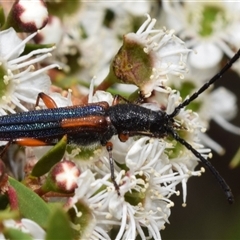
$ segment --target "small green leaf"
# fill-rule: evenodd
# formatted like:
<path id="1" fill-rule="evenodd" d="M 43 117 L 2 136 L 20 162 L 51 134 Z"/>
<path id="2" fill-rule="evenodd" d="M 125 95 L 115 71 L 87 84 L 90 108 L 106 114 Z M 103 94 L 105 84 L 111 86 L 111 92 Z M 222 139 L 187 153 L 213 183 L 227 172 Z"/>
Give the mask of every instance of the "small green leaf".
<path id="1" fill-rule="evenodd" d="M 62 209 L 58 208 L 53 210 L 51 215 L 49 219 L 46 240 L 55 240 L 53 239 L 60 240 L 60 239 L 67 240 L 65 239 L 69 240 L 73 239 L 73 231 L 70 225 L 70 223 L 67 215 Z"/>
<path id="2" fill-rule="evenodd" d="M 46 219 L 48 219 L 50 212 L 48 205 L 35 193 L 21 183 L 14 179 L 10 177 L 9 176 L 9 181 L 10 185 L 14 188 L 17 194 L 17 198 L 19 207 L 20 214 L 25 217 L 32 220 L 40 225 L 44 227 L 46 224 Z"/>
<path id="3" fill-rule="evenodd" d="M 33 238 L 28 234 L 23 232 L 18 229 L 10 228 L 6 228 L 3 233 L 6 239 L 13 240 L 33 240 Z"/>
<path id="4" fill-rule="evenodd" d="M 52 148 L 37 162 L 32 171 L 31 175 L 37 177 L 39 177 L 50 171 L 49 170 L 53 167 L 53 166 L 61 160 L 64 155 L 67 143 L 67 137 L 66 135 Z"/>

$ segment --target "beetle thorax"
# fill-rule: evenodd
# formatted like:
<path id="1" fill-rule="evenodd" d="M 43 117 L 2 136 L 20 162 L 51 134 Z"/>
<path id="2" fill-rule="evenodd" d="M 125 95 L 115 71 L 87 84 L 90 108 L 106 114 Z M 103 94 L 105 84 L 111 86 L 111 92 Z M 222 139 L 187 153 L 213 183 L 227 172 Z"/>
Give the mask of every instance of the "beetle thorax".
<path id="1" fill-rule="evenodd" d="M 152 112 L 152 114 L 149 118 L 150 124 L 150 131 L 155 137 L 160 138 L 166 136 L 168 133 L 168 129 L 173 127 L 173 124 L 174 120 L 168 116 L 165 112 L 161 111 L 156 111 L 158 112 Z"/>

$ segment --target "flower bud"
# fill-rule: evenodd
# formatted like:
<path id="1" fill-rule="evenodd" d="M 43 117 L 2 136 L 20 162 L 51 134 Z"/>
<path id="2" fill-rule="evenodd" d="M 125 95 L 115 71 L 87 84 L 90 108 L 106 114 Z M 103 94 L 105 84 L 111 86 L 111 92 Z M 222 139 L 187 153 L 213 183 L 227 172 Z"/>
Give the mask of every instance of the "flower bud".
<path id="1" fill-rule="evenodd" d="M 130 84 L 134 84 L 140 88 L 144 85 L 147 81 L 151 77 L 153 64 L 153 60 L 150 55 L 144 52 L 144 45 L 139 42 L 134 33 L 128 33 L 123 38 L 123 45 L 115 57 L 112 63 L 112 69 L 116 76 L 121 82 Z"/>
<path id="2" fill-rule="evenodd" d="M 42 28 L 47 24 L 48 20 L 48 12 L 45 4 L 43 0 L 17 0 L 13 5 L 8 17 L 5 28 L 14 27 L 16 31 L 30 32 L 34 32 Z"/>
<path id="3" fill-rule="evenodd" d="M 80 175 L 80 171 L 73 162 L 65 160 L 54 165 L 50 171 L 47 178 L 45 183 L 43 184 L 42 189 L 43 192 L 47 192 L 52 191 L 62 193 L 71 193 L 74 191 L 77 186 L 77 180 Z"/>
<path id="4" fill-rule="evenodd" d="M 110 73 L 112 78 L 117 78 L 121 82 L 136 85 L 140 90 L 142 96 L 149 97 L 154 89 L 155 90 L 165 92 L 164 86 L 164 82 L 168 80 L 169 75 L 174 75 L 184 79 L 183 74 L 187 72 L 186 64 L 187 56 L 191 50 L 187 49 L 183 41 L 176 37 L 173 30 L 162 29 L 158 30 L 153 29 L 156 21 L 148 16 L 147 20 L 142 25 L 136 33 L 129 33 L 123 36 L 123 44 L 119 51 L 113 60 Z"/>

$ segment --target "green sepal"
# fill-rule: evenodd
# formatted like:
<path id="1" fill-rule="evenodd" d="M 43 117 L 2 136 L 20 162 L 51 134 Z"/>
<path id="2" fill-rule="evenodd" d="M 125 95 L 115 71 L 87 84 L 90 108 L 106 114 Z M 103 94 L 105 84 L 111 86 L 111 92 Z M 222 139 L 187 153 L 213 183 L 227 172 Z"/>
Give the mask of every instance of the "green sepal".
<path id="1" fill-rule="evenodd" d="M 63 72 L 59 71 L 55 76 L 54 83 L 55 85 L 64 89 L 68 89 L 74 86 L 78 85 L 85 86 L 83 87 L 89 88 L 89 83 L 87 83 L 83 81 L 79 81 L 79 79 L 74 76 L 66 76 Z"/>
<path id="2" fill-rule="evenodd" d="M 11 8 L 10 12 L 9 12 L 7 17 L 4 16 L 4 24 L 1 23 L 0 27 L 1 26 L 0 30 L 1 28 L 1 31 L 5 30 L 11 27 L 13 27 L 15 30 L 16 32 L 18 29 L 18 27 L 17 27 L 15 22 L 12 16 L 13 15 L 12 11 L 13 12 Z M 4 11 L 2 7 L 1 12 L 3 12 Z"/>
<path id="3" fill-rule="evenodd" d="M 200 26 L 198 30 L 199 35 L 204 38 L 204 37 L 207 38 L 214 34 L 216 27 L 216 23 L 222 22 L 221 23 L 221 28 L 224 29 L 229 23 L 228 18 L 225 14 L 224 4 L 223 6 L 219 5 L 215 4 L 217 5 L 205 5 L 205 6 L 201 12 L 201 21 L 199 21 Z M 191 21 L 195 21 L 195 16 L 192 16 L 193 20 Z"/>
<path id="4" fill-rule="evenodd" d="M 146 192 L 137 191 L 133 189 L 131 192 L 127 192 L 124 196 L 125 201 L 129 203 L 133 206 L 137 206 L 139 203 L 143 203 L 144 205 L 144 200 L 146 197 Z"/>
<path id="5" fill-rule="evenodd" d="M 140 88 L 141 91 L 148 82 L 152 74 L 153 63 L 154 61 L 152 56 L 144 51 L 144 47 L 142 43 L 137 40 L 131 34 L 127 34 L 123 36 L 123 44 L 113 59 L 111 64 L 110 69 L 109 75 L 111 76 L 111 81 L 128 84 L 133 84 Z"/>
<path id="6" fill-rule="evenodd" d="M 179 91 L 182 98 L 183 99 L 190 95 L 196 90 L 196 86 L 193 82 L 185 80 L 187 81 L 183 82 L 182 81 L 180 88 L 174 85 L 170 87 L 173 89 L 177 89 Z M 198 112 L 201 107 L 201 101 L 197 99 L 193 102 L 192 102 L 185 108 L 190 109 L 193 111 Z"/>
<path id="7" fill-rule="evenodd" d="M 85 234 L 85 232 L 94 220 L 93 214 L 92 213 L 92 209 L 88 208 L 90 207 L 83 201 L 79 200 L 78 201 L 75 205 L 76 208 L 73 208 L 73 207 L 68 210 L 68 216 L 69 216 L 71 221 L 74 225 L 75 227 L 73 230 L 73 232 L 75 239 L 86 239 L 83 237 Z M 80 213 L 81 213 L 81 216 L 78 216 L 77 212 Z M 76 210 L 77 207 L 77 211 Z"/>
<path id="8" fill-rule="evenodd" d="M 58 208 L 57 208 L 53 210 L 50 216 L 48 223 L 47 232 L 45 240 L 52 240 L 56 239 L 57 240 L 62 239 L 66 239 L 70 240 L 74 238 L 73 235 L 73 230 L 70 225 L 69 219 L 67 215 L 62 209 Z"/>
<path id="9" fill-rule="evenodd" d="M 4 229 L 3 233 L 6 239 L 13 240 L 33 240 L 33 239 L 29 234 L 25 233 L 18 229 L 12 228 L 7 228 L 5 229 Z"/>
<path id="10" fill-rule="evenodd" d="M 50 210 L 47 204 L 34 192 L 21 183 L 14 179 L 10 177 L 9 178 L 9 182 L 16 192 L 19 210 L 20 214 L 24 217 L 32 220 L 38 224 L 43 227 L 45 227 L 46 223 L 46 219 L 48 219 L 50 212 Z"/>
<path id="11" fill-rule="evenodd" d="M 4 11 L 2 6 L 0 6 L 0 26 L 4 25 L 5 21 L 5 16 Z"/>
<path id="12" fill-rule="evenodd" d="M 15 210 L 5 209 L 7 210 L 1 211 L 0 212 L 0 222 L 4 221 L 2 220 L 13 219 L 19 219 L 20 217 L 19 212 Z"/>
<path id="13" fill-rule="evenodd" d="M 67 136 L 65 135 L 58 143 L 45 154 L 44 155 L 36 164 L 33 169 L 31 175 L 35 177 L 39 177 L 45 174 L 57 163 L 63 158 L 66 149 L 67 141 Z"/>
<path id="14" fill-rule="evenodd" d="M 77 162 L 77 160 L 84 162 L 88 162 L 97 157 L 101 155 L 102 151 L 102 146 L 98 145 L 96 146 L 86 147 L 82 147 L 80 151 L 78 153 L 74 154 L 74 158 Z M 70 154 L 72 154 L 72 150 L 73 152 L 76 148 L 76 146 L 74 145 L 68 145 L 66 149 L 66 151 Z"/>
<path id="15" fill-rule="evenodd" d="M 64 16 L 69 16 L 75 13 L 79 10 L 81 3 L 81 1 L 77 0 L 73 0 L 69 1 L 46 1 L 47 8 L 49 13 L 49 15 L 53 15 L 58 17 L 61 18 L 66 17 Z"/>

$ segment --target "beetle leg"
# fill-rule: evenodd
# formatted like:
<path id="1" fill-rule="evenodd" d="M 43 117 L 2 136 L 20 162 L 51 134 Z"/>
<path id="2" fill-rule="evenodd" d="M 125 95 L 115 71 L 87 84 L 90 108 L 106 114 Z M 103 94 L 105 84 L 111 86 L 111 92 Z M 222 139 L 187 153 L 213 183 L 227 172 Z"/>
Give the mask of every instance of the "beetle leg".
<path id="1" fill-rule="evenodd" d="M 130 101 L 123 97 L 119 95 L 115 95 L 113 100 L 112 105 L 116 105 L 120 103 L 130 103 L 139 104 L 143 102 L 144 102 L 144 97 L 141 93 L 140 91 L 140 94 L 137 99 L 136 99 L 132 101 L 130 99 Z"/>
<path id="2" fill-rule="evenodd" d="M 120 197 L 119 187 L 120 186 L 116 183 L 114 175 L 114 166 L 112 154 L 113 144 L 111 142 L 107 142 L 106 147 L 107 150 L 109 154 L 109 161 L 110 167 L 111 177 L 111 181 L 113 182 L 115 189 Z"/>
<path id="3" fill-rule="evenodd" d="M 118 137 L 121 142 L 126 142 L 129 138 L 129 137 L 138 135 L 152 137 L 156 137 L 153 133 L 149 132 L 135 131 L 123 131 L 119 133 L 118 132 Z M 158 135 L 157 137 L 159 137 Z"/>
<path id="4" fill-rule="evenodd" d="M 139 95 L 137 99 L 136 99 L 134 103 L 136 104 L 140 104 L 143 103 L 145 98 L 146 98 L 142 92 L 140 91 L 139 90 Z"/>
<path id="5" fill-rule="evenodd" d="M 120 103 L 130 103 L 127 99 L 119 95 L 115 95 L 113 100 L 112 105 L 116 105 Z"/>
<path id="6" fill-rule="evenodd" d="M 36 107 L 40 106 L 39 105 L 40 98 L 43 101 L 47 108 L 56 108 L 58 107 L 54 100 L 49 96 L 46 94 L 42 92 L 41 91 L 38 95 L 36 102 L 35 108 Z"/>
<path id="7" fill-rule="evenodd" d="M 25 146 L 33 146 L 31 147 L 38 146 L 44 146 L 49 145 L 47 146 L 52 145 L 48 143 L 43 141 L 43 140 L 36 139 L 32 138 L 20 138 L 15 140 L 14 139 L 14 143 L 17 143 L 18 145 Z"/>

